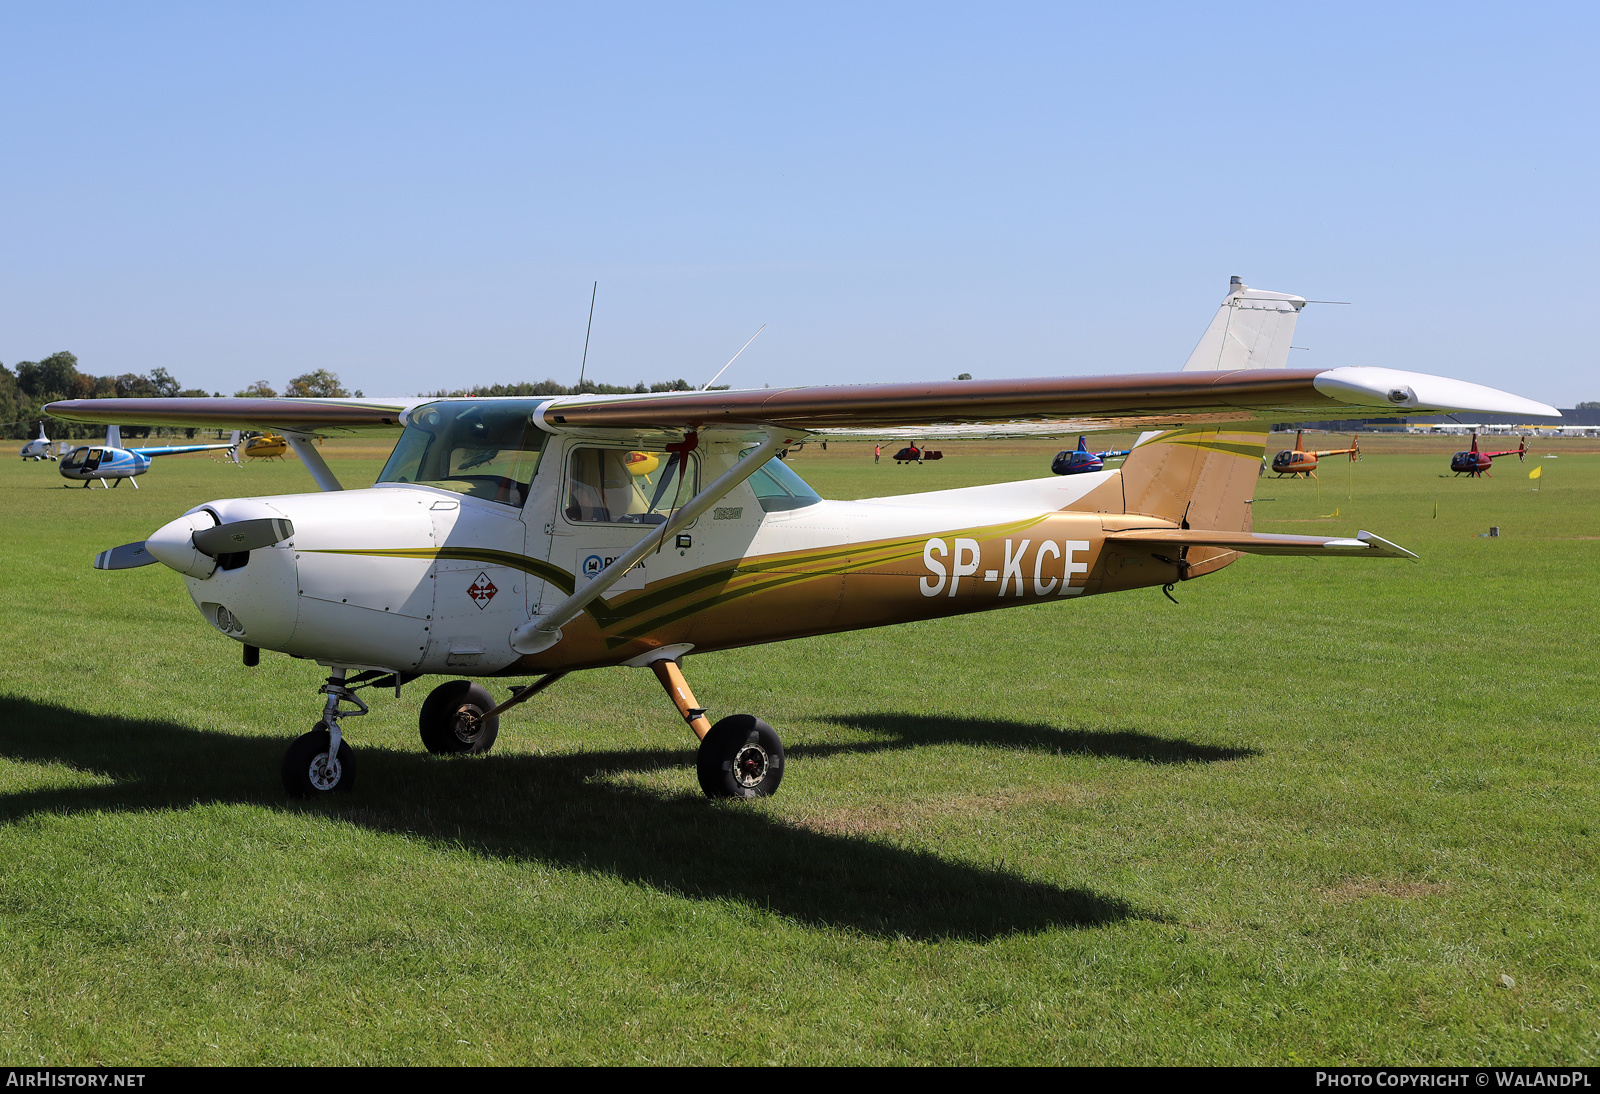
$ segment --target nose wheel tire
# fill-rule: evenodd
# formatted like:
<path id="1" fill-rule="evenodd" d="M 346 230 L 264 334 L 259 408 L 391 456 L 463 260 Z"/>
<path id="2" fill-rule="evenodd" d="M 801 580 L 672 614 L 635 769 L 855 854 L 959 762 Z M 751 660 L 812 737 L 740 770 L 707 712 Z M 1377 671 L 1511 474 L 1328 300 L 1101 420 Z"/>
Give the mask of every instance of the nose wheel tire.
<path id="1" fill-rule="evenodd" d="M 335 792 L 349 792 L 353 787 L 355 775 L 352 750 L 342 739 L 335 757 L 329 757 L 330 734 L 320 723 L 317 727 L 294 741 L 285 754 L 282 765 L 282 781 L 287 794 L 297 798 L 314 798 Z"/>
<path id="2" fill-rule="evenodd" d="M 697 759 L 698 778 L 703 792 L 710 798 L 750 798 L 770 796 L 776 792 L 782 778 L 784 763 L 783 746 L 776 732 L 765 721 L 750 715 L 733 715 L 717 722 L 701 741 Z"/>
<path id="3" fill-rule="evenodd" d="M 420 735 L 425 747 L 432 753 L 440 755 L 459 754 L 481 754 L 489 751 L 497 737 L 499 717 L 485 719 L 481 716 L 498 705 L 486 688 L 471 681 L 457 680 L 440 685 L 424 701 L 419 716 Z"/>

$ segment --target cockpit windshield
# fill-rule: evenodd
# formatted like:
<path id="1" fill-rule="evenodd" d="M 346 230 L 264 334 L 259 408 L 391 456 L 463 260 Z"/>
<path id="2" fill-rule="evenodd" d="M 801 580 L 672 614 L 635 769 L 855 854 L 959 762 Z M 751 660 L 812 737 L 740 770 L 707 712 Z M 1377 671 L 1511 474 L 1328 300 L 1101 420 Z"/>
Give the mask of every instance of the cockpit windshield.
<path id="1" fill-rule="evenodd" d="M 514 506 L 523 506 L 548 435 L 531 420 L 543 404 L 522 400 L 461 400 L 427 404 L 411 411 L 403 434 L 377 481 L 425 485 Z"/>

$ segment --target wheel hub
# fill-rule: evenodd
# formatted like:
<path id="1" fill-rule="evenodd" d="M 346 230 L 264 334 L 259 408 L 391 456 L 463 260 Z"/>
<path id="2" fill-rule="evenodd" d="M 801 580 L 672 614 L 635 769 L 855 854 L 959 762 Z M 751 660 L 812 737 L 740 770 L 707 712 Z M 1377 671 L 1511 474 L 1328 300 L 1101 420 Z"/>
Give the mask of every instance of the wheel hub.
<path id="1" fill-rule="evenodd" d="M 326 751 L 313 757 L 309 766 L 308 777 L 312 786 L 319 791 L 333 790 L 339 782 L 342 774 L 342 767 L 336 757 L 331 757 Z"/>
<path id="2" fill-rule="evenodd" d="M 452 726 L 454 734 L 463 744 L 472 745 L 478 740 L 483 731 L 482 712 L 474 705 L 464 705 L 456 711 Z"/>
<path id="3" fill-rule="evenodd" d="M 740 747 L 735 756 L 731 771 L 736 782 L 745 789 L 752 789 L 760 785 L 766 776 L 769 766 L 769 758 L 767 753 L 758 743 L 750 742 Z"/>

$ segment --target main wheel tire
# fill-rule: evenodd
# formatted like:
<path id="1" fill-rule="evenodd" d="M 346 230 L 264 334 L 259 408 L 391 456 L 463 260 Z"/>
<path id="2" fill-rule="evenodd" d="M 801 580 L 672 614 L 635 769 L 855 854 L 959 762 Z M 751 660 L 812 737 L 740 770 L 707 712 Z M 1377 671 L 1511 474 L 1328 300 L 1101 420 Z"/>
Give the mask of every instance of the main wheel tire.
<path id="1" fill-rule="evenodd" d="M 717 722 L 700 743 L 697 760 L 697 772 L 702 791 L 710 798 L 750 798 L 770 796 L 776 792 L 783 776 L 784 754 L 781 739 L 768 723 L 751 715 L 733 715 Z"/>
<path id="2" fill-rule="evenodd" d="M 498 705 L 488 691 L 480 685 L 468 680 L 457 680 L 440 685 L 424 701 L 419 716 L 419 728 L 422 741 L 429 751 L 438 755 L 461 754 L 481 754 L 489 751 L 497 737 L 498 717 L 485 719 L 481 716 Z"/>
<path id="3" fill-rule="evenodd" d="M 297 798 L 312 798 L 335 792 L 349 792 L 353 787 L 355 775 L 352 750 L 342 738 L 335 758 L 329 762 L 330 733 L 320 722 L 317 727 L 294 741 L 285 754 L 281 770 L 283 784 L 287 794 Z"/>

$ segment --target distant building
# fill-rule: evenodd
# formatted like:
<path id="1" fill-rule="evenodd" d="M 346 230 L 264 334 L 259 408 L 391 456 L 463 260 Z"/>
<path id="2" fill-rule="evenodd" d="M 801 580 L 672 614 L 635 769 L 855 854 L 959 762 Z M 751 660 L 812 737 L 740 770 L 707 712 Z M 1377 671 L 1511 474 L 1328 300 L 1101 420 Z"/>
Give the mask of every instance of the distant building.
<path id="1" fill-rule="evenodd" d="M 1561 420 L 1539 419 L 1532 421 L 1513 415 L 1494 414 L 1422 415 L 1400 418 L 1342 420 L 1274 425 L 1274 431 L 1285 432 L 1303 429 L 1333 432 L 1433 432 L 1437 426 L 1439 432 L 1467 432 L 1478 426 L 1484 432 L 1505 432 L 1519 429 L 1591 434 L 1600 431 L 1600 409 L 1560 408 Z"/>

